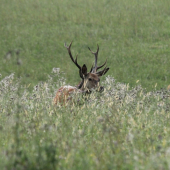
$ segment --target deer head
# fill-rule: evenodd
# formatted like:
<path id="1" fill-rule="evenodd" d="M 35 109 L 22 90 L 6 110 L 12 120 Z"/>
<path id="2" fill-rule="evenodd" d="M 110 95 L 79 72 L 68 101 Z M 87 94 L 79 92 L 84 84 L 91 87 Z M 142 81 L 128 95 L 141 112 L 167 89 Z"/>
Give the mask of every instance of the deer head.
<path id="1" fill-rule="evenodd" d="M 104 64 L 100 66 L 97 66 L 98 55 L 99 47 L 97 44 L 97 51 L 95 52 L 91 51 L 92 50 L 88 47 L 92 54 L 96 55 L 95 56 L 95 60 L 94 67 L 92 65 L 90 72 L 87 72 L 87 68 L 85 64 L 81 67 L 77 62 L 77 55 L 75 61 L 71 53 L 71 49 L 72 41 L 69 46 L 66 46 L 66 43 L 65 46 L 67 49 L 70 57 L 74 64 L 78 67 L 79 71 L 80 78 L 82 79 L 82 80 L 79 86 L 77 87 L 80 89 L 84 91 L 85 90 L 89 90 L 95 88 L 99 88 L 101 91 L 101 88 L 99 84 L 100 80 L 100 77 L 106 74 L 109 69 L 110 68 L 105 67 L 103 70 L 99 71 L 96 71 L 101 68 L 105 65 L 107 60 L 106 60 Z"/>

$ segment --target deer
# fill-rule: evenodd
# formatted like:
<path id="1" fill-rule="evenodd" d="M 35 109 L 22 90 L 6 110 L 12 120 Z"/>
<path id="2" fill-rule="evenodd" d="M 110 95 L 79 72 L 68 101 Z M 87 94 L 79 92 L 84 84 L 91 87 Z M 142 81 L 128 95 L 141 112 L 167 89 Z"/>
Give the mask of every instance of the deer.
<path id="1" fill-rule="evenodd" d="M 99 85 L 100 79 L 100 77 L 104 75 L 108 72 L 109 68 L 110 67 L 105 67 L 103 70 L 99 71 L 97 70 L 99 69 L 106 65 L 107 61 L 107 58 L 103 65 L 97 66 L 98 54 L 99 50 L 99 46 L 97 44 L 97 50 L 98 51 L 94 52 L 88 47 L 88 48 L 95 57 L 95 61 L 94 66 L 92 65 L 90 72 L 87 72 L 87 68 L 86 64 L 83 64 L 82 68 L 78 63 L 77 60 L 77 55 L 75 59 L 74 59 L 72 55 L 71 50 L 72 40 L 69 46 L 66 45 L 66 42 L 64 45 L 67 50 L 70 57 L 72 61 L 79 70 L 79 75 L 81 79 L 81 81 L 78 86 L 71 86 L 69 85 L 60 87 L 57 91 L 54 100 L 54 104 L 64 104 L 64 105 L 70 101 L 71 99 L 72 101 L 72 94 L 79 93 L 86 94 L 90 94 L 92 90 L 93 89 L 97 89 L 97 91 L 102 92 L 104 89 L 105 88 Z"/>

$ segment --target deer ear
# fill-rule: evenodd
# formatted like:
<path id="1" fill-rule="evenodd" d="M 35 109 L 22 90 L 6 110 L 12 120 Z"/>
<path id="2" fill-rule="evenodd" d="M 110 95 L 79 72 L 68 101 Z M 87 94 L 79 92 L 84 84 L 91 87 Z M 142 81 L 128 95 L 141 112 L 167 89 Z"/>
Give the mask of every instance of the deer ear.
<path id="1" fill-rule="evenodd" d="M 87 73 L 87 68 L 85 64 L 84 64 L 81 69 L 83 75 L 86 75 Z"/>

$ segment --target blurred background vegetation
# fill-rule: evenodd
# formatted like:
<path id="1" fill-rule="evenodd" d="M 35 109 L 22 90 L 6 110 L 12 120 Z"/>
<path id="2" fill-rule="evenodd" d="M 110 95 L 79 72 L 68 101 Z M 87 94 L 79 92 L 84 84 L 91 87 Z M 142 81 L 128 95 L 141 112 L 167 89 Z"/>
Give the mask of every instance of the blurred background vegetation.
<path id="1" fill-rule="evenodd" d="M 170 73 L 170 62 L 169 58 L 170 50 L 170 44 L 169 40 L 170 36 L 170 1 L 166 0 L 118 0 L 76 0 L 72 1 L 66 0 L 31 0 L 27 1 L 23 0 L 0 0 L 0 52 L 0 74 L 4 77 L 13 72 L 17 75 L 22 77 L 22 84 L 31 84 L 31 87 L 40 81 L 46 80 L 53 67 L 59 67 L 64 72 L 68 84 L 75 85 L 79 82 L 79 76 L 78 71 L 70 59 L 64 46 L 65 41 L 68 45 L 73 39 L 72 52 L 75 57 L 78 53 L 78 61 L 82 66 L 85 62 L 90 70 L 95 57 L 88 51 L 88 46 L 95 52 L 98 43 L 100 48 L 99 55 L 99 64 L 102 64 L 108 58 L 108 66 L 111 68 L 107 74 L 111 75 L 118 81 L 124 83 L 129 83 L 130 87 L 135 87 L 136 81 L 149 91 L 157 86 L 157 89 L 166 88 L 170 81 L 169 75 Z"/>

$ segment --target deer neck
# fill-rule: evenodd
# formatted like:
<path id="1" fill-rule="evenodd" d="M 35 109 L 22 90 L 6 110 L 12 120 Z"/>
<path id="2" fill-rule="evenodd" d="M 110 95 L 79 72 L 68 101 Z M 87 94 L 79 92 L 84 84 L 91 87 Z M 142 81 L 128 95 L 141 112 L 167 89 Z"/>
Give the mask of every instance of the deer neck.
<path id="1" fill-rule="evenodd" d="M 84 83 L 84 79 L 83 78 L 81 82 L 78 86 L 78 89 L 82 89 Z"/>
<path id="2" fill-rule="evenodd" d="M 81 85 L 80 90 L 85 91 L 90 91 L 90 89 L 88 89 L 86 85 L 87 83 L 83 78 L 82 81 L 80 84 Z"/>

